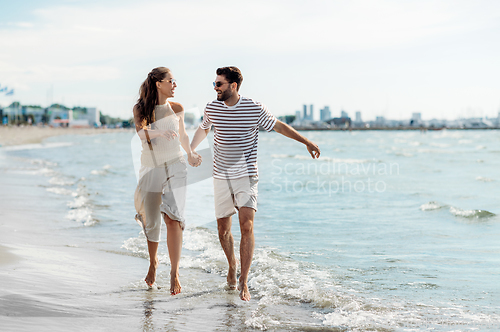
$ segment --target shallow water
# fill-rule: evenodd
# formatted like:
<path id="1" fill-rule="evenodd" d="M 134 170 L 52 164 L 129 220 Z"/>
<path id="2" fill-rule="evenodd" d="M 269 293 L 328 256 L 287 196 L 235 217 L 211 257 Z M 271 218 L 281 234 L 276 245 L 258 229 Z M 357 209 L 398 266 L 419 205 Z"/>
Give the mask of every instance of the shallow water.
<path id="1" fill-rule="evenodd" d="M 205 318 L 209 330 L 222 329 L 235 321 L 232 327 L 277 330 L 337 329 L 342 330 L 428 330 L 449 331 L 472 329 L 497 331 L 500 326 L 499 298 L 500 254 L 500 185 L 500 131 L 440 131 L 423 133 L 411 131 L 385 132 L 362 132 L 303 132 L 320 146 L 322 153 L 320 160 L 311 160 L 303 146 L 274 133 L 260 132 L 259 151 L 259 208 L 255 222 L 256 248 L 249 283 L 253 297 L 251 305 L 242 306 L 236 295 L 224 290 L 225 258 L 218 241 L 213 213 L 212 184 L 206 169 L 191 171 L 190 175 L 202 181 L 189 185 L 187 220 L 181 264 L 183 271 L 183 297 L 177 305 L 157 297 L 146 300 L 142 281 L 122 286 L 119 293 L 108 294 L 112 299 L 122 301 L 147 321 L 148 312 L 164 311 L 165 316 L 153 315 L 148 323 L 152 331 L 170 322 L 188 324 L 179 315 L 198 317 L 209 307 L 222 315 L 229 315 L 224 326 L 217 314 Z M 132 132 L 89 136 L 67 136 L 48 139 L 42 147 L 2 151 L 4 173 L 40 177 L 37 187 L 50 202 L 48 208 L 60 211 L 61 217 L 47 226 L 76 246 L 99 250 L 112 255 L 147 258 L 146 241 L 134 219 L 133 194 L 136 183 L 131 150 Z M 166 245 L 162 242 L 160 260 L 165 270 L 159 277 L 159 284 L 166 283 L 169 264 Z M 233 220 L 235 239 L 239 238 L 237 221 Z M 110 311 L 104 321 L 116 314 Z"/>

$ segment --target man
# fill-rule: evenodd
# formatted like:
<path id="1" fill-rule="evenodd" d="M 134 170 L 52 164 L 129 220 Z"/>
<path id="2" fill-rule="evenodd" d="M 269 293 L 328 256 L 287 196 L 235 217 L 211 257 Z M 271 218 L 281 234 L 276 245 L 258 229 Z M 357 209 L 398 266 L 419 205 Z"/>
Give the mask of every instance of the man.
<path id="1" fill-rule="evenodd" d="M 254 248 L 254 239 L 253 228 L 254 216 L 257 209 L 257 185 L 258 181 L 257 158 L 257 149 L 259 126 L 268 131 L 274 130 L 283 135 L 305 144 L 313 159 L 320 157 L 320 151 L 317 145 L 301 135 L 291 127 L 275 118 L 268 110 L 266 106 L 249 98 L 241 97 L 238 92 L 242 82 L 243 78 L 239 69 L 235 67 L 217 68 L 214 89 L 217 93 L 217 99 L 207 104 L 202 122 L 196 132 L 191 143 L 191 148 L 193 152 L 200 143 L 207 135 L 212 125 L 214 126 L 214 165 L 213 169 L 215 210 L 217 220 L 219 239 L 229 264 L 229 269 L 227 278 L 228 286 L 235 290 L 237 285 L 237 262 L 234 252 L 234 242 L 231 230 L 231 216 L 238 211 L 241 234 L 240 249 L 241 273 L 238 285 L 241 300 L 247 301 L 251 299 L 247 284 Z"/>

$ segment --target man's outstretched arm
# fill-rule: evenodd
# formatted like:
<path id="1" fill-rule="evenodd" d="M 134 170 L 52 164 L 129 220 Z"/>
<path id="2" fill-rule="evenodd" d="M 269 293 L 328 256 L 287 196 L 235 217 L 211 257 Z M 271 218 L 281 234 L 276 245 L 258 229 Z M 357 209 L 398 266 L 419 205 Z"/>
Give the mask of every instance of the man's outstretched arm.
<path id="1" fill-rule="evenodd" d="M 312 157 L 313 158 L 319 158 L 320 154 L 320 149 L 316 144 L 300 134 L 292 127 L 278 120 L 277 120 L 273 129 L 277 132 L 287 137 L 295 140 L 306 145 L 307 149 Z"/>

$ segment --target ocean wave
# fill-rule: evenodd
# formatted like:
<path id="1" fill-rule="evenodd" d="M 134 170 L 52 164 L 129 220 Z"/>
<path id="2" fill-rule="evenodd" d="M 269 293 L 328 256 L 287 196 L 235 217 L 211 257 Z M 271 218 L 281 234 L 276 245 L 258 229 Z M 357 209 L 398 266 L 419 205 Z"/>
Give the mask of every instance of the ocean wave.
<path id="1" fill-rule="evenodd" d="M 475 180 L 483 182 L 491 182 L 496 181 L 490 178 L 478 176 L 478 177 L 475 178 Z"/>
<path id="2" fill-rule="evenodd" d="M 74 181 L 72 181 L 64 177 L 58 176 L 53 176 L 49 181 L 49 183 L 53 185 L 66 186 L 70 186 L 74 185 Z"/>
<path id="3" fill-rule="evenodd" d="M 490 212 L 485 210 L 463 210 L 458 208 L 452 207 L 450 207 L 450 211 L 454 216 L 466 218 L 470 219 L 475 218 L 487 218 L 495 216 L 496 214 Z"/>
<path id="4" fill-rule="evenodd" d="M 121 247 L 122 248 L 127 250 L 132 253 L 133 256 L 144 258 L 149 260 L 149 255 L 147 245 L 146 237 L 145 237 L 143 232 L 141 230 L 141 234 L 138 237 L 130 238 L 124 241 L 124 242 Z"/>
<path id="5" fill-rule="evenodd" d="M 57 187 L 50 187 L 45 189 L 48 190 L 46 191 L 60 195 L 75 196 L 77 196 L 77 193 L 71 190 L 65 188 Z"/>
<path id="6" fill-rule="evenodd" d="M 423 211 L 429 211 L 436 210 L 447 207 L 447 205 L 441 204 L 437 202 L 433 201 L 429 202 L 420 206 L 420 209 Z"/>
<path id="7" fill-rule="evenodd" d="M 72 209 L 76 209 L 81 208 L 87 205 L 89 201 L 90 200 L 86 197 L 82 196 L 76 196 L 75 200 L 72 201 L 67 203 L 67 206 Z"/>
<path id="8" fill-rule="evenodd" d="M 87 206 L 79 208 L 73 209 L 68 212 L 66 216 L 67 219 L 81 223 L 85 226 L 92 226 L 96 224 L 97 220 L 93 219 L 92 214 L 92 209 Z"/>
<path id="9" fill-rule="evenodd" d="M 36 174 L 39 174 L 48 177 L 52 177 L 58 174 L 57 173 L 57 172 L 50 168 L 45 167 L 38 169 L 36 172 Z"/>
<path id="10" fill-rule="evenodd" d="M 269 248 L 256 247 L 249 277 L 249 286 L 253 301 L 257 301 L 257 307 L 245 321 L 246 327 L 261 330 L 270 330 L 283 328 L 283 321 L 276 315 L 265 309 L 274 307 L 289 308 L 301 303 L 309 305 L 313 308 L 312 316 L 321 322 L 322 326 L 314 327 L 319 330 L 333 328 L 360 330 L 398 329 L 402 327 L 415 328 L 424 324 L 438 328 L 445 324 L 453 326 L 461 322 L 468 323 L 472 320 L 477 323 L 488 323 L 500 321 L 497 315 L 474 314 L 457 306 L 437 306 L 414 303 L 403 299 L 387 301 L 370 295 L 364 296 L 357 290 L 351 288 L 351 284 L 328 270 L 312 263 L 295 260 Z M 215 232 L 202 227 L 185 229 L 183 248 L 185 249 L 180 263 L 181 267 L 198 269 L 225 277 L 227 273 L 227 262 Z M 136 256 L 148 259 L 147 245 L 144 234 L 124 241 L 122 247 Z M 411 287 L 426 289 L 435 289 L 435 284 L 415 282 L 407 285 Z M 159 255 L 160 261 L 164 258 L 166 265 L 168 260 L 166 255 Z M 300 329 L 304 325 L 296 325 Z"/>
<path id="11" fill-rule="evenodd" d="M 45 143 L 33 144 L 29 144 L 10 146 L 0 147 L 1 150 L 6 151 L 21 151 L 26 150 L 43 149 L 52 148 L 65 147 L 73 145 L 73 143 L 67 142 L 56 142 L 52 143 Z"/>
<path id="12" fill-rule="evenodd" d="M 46 160 L 40 159 L 31 159 L 29 162 L 34 165 L 40 165 L 46 167 L 56 167 L 57 165 L 57 163 L 55 162 L 51 162 Z"/>
<path id="13" fill-rule="evenodd" d="M 455 207 L 440 203 L 433 201 L 427 203 L 420 206 L 421 211 L 430 211 L 437 210 L 449 207 L 449 212 L 453 215 L 457 217 L 461 217 L 470 219 L 474 219 L 487 218 L 496 216 L 496 214 L 490 212 L 485 210 L 480 210 L 476 209 L 470 210 L 465 210 Z"/>
<path id="14" fill-rule="evenodd" d="M 105 175 L 109 173 L 110 171 L 108 170 L 112 169 L 112 166 L 107 164 L 102 167 L 102 169 L 98 170 L 92 170 L 90 173 L 90 174 L 95 175 Z"/>
<path id="15" fill-rule="evenodd" d="M 348 158 L 344 159 L 338 158 L 323 157 L 323 156 L 318 159 L 318 161 L 329 161 L 335 163 L 351 164 L 366 163 L 375 162 L 370 160 L 364 159 L 356 159 Z M 312 160 L 311 156 L 309 155 L 298 155 L 276 154 L 272 154 L 271 157 L 274 158 L 289 158 L 303 160 Z"/>
<path id="16" fill-rule="evenodd" d="M 441 143 L 431 142 L 430 145 L 433 146 L 441 148 L 447 148 L 451 147 L 451 144 Z"/>

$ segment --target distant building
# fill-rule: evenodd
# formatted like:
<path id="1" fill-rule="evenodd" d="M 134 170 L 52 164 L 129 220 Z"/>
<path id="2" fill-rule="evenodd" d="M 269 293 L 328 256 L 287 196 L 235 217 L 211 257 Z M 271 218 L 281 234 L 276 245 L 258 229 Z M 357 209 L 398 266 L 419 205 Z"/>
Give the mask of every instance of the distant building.
<path id="1" fill-rule="evenodd" d="M 330 119 L 331 119 L 331 112 L 329 108 L 329 106 L 325 106 L 324 108 L 320 110 L 320 121 L 326 121 Z"/>
<path id="2" fill-rule="evenodd" d="M 295 117 L 296 121 L 299 121 L 301 118 L 301 113 L 300 111 L 296 111 L 295 113 Z"/>
<path id="3" fill-rule="evenodd" d="M 310 107 L 310 114 L 308 118 L 308 120 L 309 120 L 313 121 L 314 119 L 314 115 L 313 104 L 311 104 Z"/>
<path id="4" fill-rule="evenodd" d="M 348 116 L 347 112 L 346 112 L 343 110 L 341 110 L 341 118 L 348 118 Z"/>
<path id="5" fill-rule="evenodd" d="M 361 113 L 362 112 L 358 111 L 355 113 L 355 122 L 362 122 Z"/>
<path id="6" fill-rule="evenodd" d="M 359 111 L 358 110 L 355 114 L 355 119 L 352 124 L 353 127 L 358 128 L 362 128 L 366 127 L 366 124 L 362 121 L 361 112 Z"/>
<path id="7" fill-rule="evenodd" d="M 59 104 L 53 104 L 47 109 L 47 113 L 49 118 L 49 124 L 53 126 L 69 126 L 70 121 L 74 120 L 73 119 L 73 110 L 69 109 L 69 108 Z"/>
<path id="8" fill-rule="evenodd" d="M 386 122 L 386 121 L 385 117 L 381 116 L 377 116 L 375 121 L 375 125 L 379 127 L 381 127 L 385 126 Z"/>
<path id="9" fill-rule="evenodd" d="M 410 126 L 418 126 L 422 125 L 421 113 L 417 112 L 418 113 L 412 113 L 412 117 L 410 121 Z"/>
<path id="10" fill-rule="evenodd" d="M 328 123 L 334 127 L 341 128 L 350 128 L 351 126 L 351 119 L 348 117 L 342 117 L 340 118 L 333 118 L 327 121 L 327 123 Z"/>
<path id="11" fill-rule="evenodd" d="M 100 117 L 100 113 L 98 109 L 94 107 L 90 107 L 92 108 L 87 108 L 87 118 L 89 121 L 89 125 L 92 127 L 99 127 L 101 126 Z"/>
<path id="12" fill-rule="evenodd" d="M 306 106 L 304 103 L 303 108 L 303 115 L 302 119 L 307 120 L 308 118 L 307 104 Z"/>

